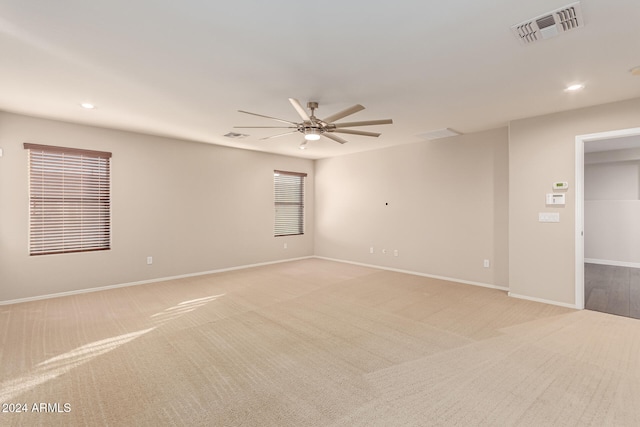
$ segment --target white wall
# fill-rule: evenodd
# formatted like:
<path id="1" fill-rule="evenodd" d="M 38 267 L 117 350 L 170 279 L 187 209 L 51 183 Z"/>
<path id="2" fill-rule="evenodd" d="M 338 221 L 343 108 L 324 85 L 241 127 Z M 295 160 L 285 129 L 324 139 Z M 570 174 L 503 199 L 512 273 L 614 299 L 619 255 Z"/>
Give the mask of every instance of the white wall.
<path id="1" fill-rule="evenodd" d="M 314 219 L 314 161 L 139 134 L 72 124 L 0 112 L 0 146 L 5 153 L 0 159 L 0 301 L 5 301 L 207 271 L 313 255 Z M 112 249 L 107 251 L 30 257 L 28 253 L 28 187 L 27 152 L 23 148 L 24 142 L 92 149 L 112 152 Z M 307 172 L 306 235 L 273 238 L 273 173 L 275 169 Z M 153 266 L 146 265 L 146 256 L 153 256 Z M 283 249 L 283 242 L 288 242 L 288 249 Z"/>
<path id="2" fill-rule="evenodd" d="M 638 200 L 638 195 L 640 180 L 640 162 L 616 162 L 612 163 L 585 164 L 584 175 L 585 184 L 584 194 L 585 200 Z"/>
<path id="3" fill-rule="evenodd" d="M 576 305 L 575 276 L 576 255 L 575 246 L 576 229 L 575 218 L 575 156 L 576 136 L 623 129 L 640 127 L 640 99 L 630 100 L 543 116 L 512 121 L 509 128 L 509 282 L 511 294 L 519 296 L 570 305 Z M 566 206 L 562 208 L 550 208 L 545 205 L 545 194 L 551 192 L 551 184 L 556 181 L 569 181 L 569 188 L 566 193 Z M 560 223 L 538 223 L 538 212 L 560 212 Z"/>
<path id="4" fill-rule="evenodd" d="M 640 182 L 640 162 L 637 158 L 636 150 L 617 150 L 612 152 L 589 153 L 585 155 L 584 177 L 585 181 L 584 193 L 585 197 L 584 212 L 585 234 L 585 261 L 618 265 L 640 266 L 640 202 L 639 198 Z"/>
<path id="5" fill-rule="evenodd" d="M 316 231 L 315 254 L 320 256 L 503 287 L 508 286 L 508 218 L 508 177 L 507 128 L 496 130 L 320 160 L 316 163 Z M 483 259 L 490 259 L 491 268 L 483 268 Z M 375 254 L 368 253 L 373 245 Z M 394 256 L 393 250 L 398 250 L 398 257 Z"/>
<path id="6" fill-rule="evenodd" d="M 0 113 L 0 147 L 5 150 L 0 162 L 0 301 L 312 255 L 329 257 L 504 287 L 508 286 L 512 295 L 570 305 L 575 304 L 575 136 L 640 126 L 640 98 L 625 101 L 510 122 L 509 130 L 502 129 L 317 161 L 314 185 L 314 161 L 292 158 Z M 107 252 L 30 257 L 27 253 L 27 226 L 28 218 L 26 156 L 23 141 L 113 151 L 113 250 Z M 289 250 L 282 250 L 283 240 L 272 238 L 272 170 L 295 170 L 309 173 L 310 198 L 307 202 L 307 235 L 289 239 Z M 569 181 L 565 208 L 547 208 L 544 198 L 554 181 Z M 538 223 L 538 212 L 559 211 L 560 224 Z M 143 262 L 148 254 L 155 257 L 151 268 Z M 482 259 L 491 259 L 491 269 L 482 268 Z M 376 247 L 376 254 L 367 253 L 370 246 Z M 381 248 L 391 251 L 383 256 Z M 314 224 L 314 202 L 317 210 Z"/>

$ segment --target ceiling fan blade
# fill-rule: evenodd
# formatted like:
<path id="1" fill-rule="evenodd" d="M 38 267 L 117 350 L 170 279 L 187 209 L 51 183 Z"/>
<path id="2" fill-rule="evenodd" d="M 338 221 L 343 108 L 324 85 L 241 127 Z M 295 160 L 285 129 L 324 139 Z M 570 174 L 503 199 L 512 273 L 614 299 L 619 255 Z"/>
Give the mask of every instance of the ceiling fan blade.
<path id="1" fill-rule="evenodd" d="M 265 140 L 279 137 L 292 134 L 298 133 L 298 131 L 290 131 L 292 132 L 288 132 L 271 136 L 266 137 L 262 138 L 259 139 L 261 140 Z"/>
<path id="2" fill-rule="evenodd" d="M 289 98 L 289 100 L 292 105 L 299 115 L 303 120 L 304 121 L 310 121 L 310 118 L 308 114 L 297 99 L 293 98 Z"/>
<path id="3" fill-rule="evenodd" d="M 235 126 L 232 128 L 242 128 L 249 129 L 247 128 L 266 129 L 297 129 L 297 126 Z"/>
<path id="4" fill-rule="evenodd" d="M 333 125 L 337 128 L 352 127 L 363 126 L 376 125 L 391 124 L 393 123 L 392 119 L 384 119 L 380 120 L 360 121 L 359 122 L 337 123 Z"/>
<path id="5" fill-rule="evenodd" d="M 349 142 L 335 135 L 325 132 L 326 133 L 322 133 L 322 136 L 326 137 L 335 141 L 342 144 Z"/>
<path id="6" fill-rule="evenodd" d="M 331 123 L 335 121 L 365 109 L 365 107 L 359 104 L 357 104 L 353 106 L 341 111 L 334 114 L 323 119 L 323 121 L 327 123 Z"/>
<path id="7" fill-rule="evenodd" d="M 255 113 L 253 113 L 241 110 L 238 110 L 238 112 L 256 116 L 270 119 L 289 124 L 296 125 L 297 127 L 297 123 L 286 120 L 276 118 L 268 116 Z"/>
<path id="8" fill-rule="evenodd" d="M 354 130 L 346 129 L 334 129 L 336 130 L 332 130 L 328 131 L 331 132 L 349 134 L 367 136 L 374 137 L 378 137 L 382 134 L 379 133 L 363 131 Z"/>

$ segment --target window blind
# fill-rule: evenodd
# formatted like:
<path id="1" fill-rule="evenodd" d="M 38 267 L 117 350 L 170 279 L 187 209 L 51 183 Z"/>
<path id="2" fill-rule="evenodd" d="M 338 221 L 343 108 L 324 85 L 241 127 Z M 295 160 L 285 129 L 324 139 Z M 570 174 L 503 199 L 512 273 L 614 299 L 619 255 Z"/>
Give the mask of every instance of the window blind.
<path id="1" fill-rule="evenodd" d="M 28 149 L 29 175 L 29 247 L 30 255 L 37 255 L 104 250 L 110 249 L 111 241 L 111 216 L 110 165 L 111 153 L 25 143 L 23 148 Z"/>
<path id="2" fill-rule="evenodd" d="M 302 173 L 279 171 L 275 170 L 274 175 L 275 205 L 275 237 L 282 236 L 299 235 L 304 234 L 304 179 L 308 174 Z"/>

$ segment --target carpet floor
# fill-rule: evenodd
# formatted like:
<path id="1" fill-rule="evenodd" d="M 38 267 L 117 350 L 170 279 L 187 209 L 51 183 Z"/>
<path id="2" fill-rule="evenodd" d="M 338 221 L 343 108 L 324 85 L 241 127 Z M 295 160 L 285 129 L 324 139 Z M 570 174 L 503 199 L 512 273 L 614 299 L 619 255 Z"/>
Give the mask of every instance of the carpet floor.
<path id="1" fill-rule="evenodd" d="M 309 259 L 241 270 L 5 306 L 0 307 L 0 425 L 227 426 L 635 426 L 640 425 L 640 321 L 586 310 L 581 311 L 510 298 L 502 291 L 318 259 Z"/>

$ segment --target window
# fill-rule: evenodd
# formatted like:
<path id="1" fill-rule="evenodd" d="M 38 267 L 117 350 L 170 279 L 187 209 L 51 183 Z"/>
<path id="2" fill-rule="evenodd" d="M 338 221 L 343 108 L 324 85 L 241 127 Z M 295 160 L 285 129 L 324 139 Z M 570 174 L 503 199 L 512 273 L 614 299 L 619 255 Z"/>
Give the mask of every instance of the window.
<path id="1" fill-rule="evenodd" d="M 282 236 L 299 235 L 304 234 L 304 178 L 308 175 L 305 173 L 300 173 L 280 171 L 275 170 L 274 175 L 275 205 L 275 237 Z"/>
<path id="2" fill-rule="evenodd" d="M 111 153 L 24 143 L 24 148 L 28 149 L 29 165 L 29 247 L 30 255 L 37 255 L 104 250 L 110 249 L 111 239 L 110 192 L 110 163 Z"/>

